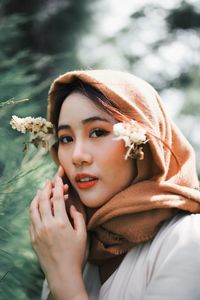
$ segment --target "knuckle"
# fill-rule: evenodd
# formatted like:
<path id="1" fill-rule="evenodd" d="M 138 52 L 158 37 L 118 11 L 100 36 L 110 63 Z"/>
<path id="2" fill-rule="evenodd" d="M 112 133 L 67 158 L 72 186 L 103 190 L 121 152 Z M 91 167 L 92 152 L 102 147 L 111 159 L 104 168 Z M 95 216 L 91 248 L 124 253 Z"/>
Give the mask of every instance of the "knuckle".
<path id="1" fill-rule="evenodd" d="M 41 234 L 43 235 L 44 234 L 48 234 L 52 232 L 54 228 L 53 224 L 49 222 L 45 222 L 47 223 L 44 223 L 41 229 Z"/>
<path id="2" fill-rule="evenodd" d="M 35 236 L 30 238 L 31 239 L 31 243 L 34 249 L 37 245 L 37 240 Z"/>
<path id="3" fill-rule="evenodd" d="M 62 200 L 63 196 L 61 193 L 57 192 L 53 195 L 53 201 L 58 202 Z"/>
<path id="4" fill-rule="evenodd" d="M 57 222 L 57 227 L 60 229 L 65 229 L 66 227 L 66 222 L 64 220 L 61 219 L 57 220 L 56 224 Z"/>
<path id="5" fill-rule="evenodd" d="M 52 226 L 49 224 L 43 224 L 43 226 L 41 226 L 41 227 L 37 229 L 34 239 L 34 243 L 35 245 L 40 244 L 40 243 L 46 241 L 44 240 L 48 240 L 51 239 L 52 231 Z"/>

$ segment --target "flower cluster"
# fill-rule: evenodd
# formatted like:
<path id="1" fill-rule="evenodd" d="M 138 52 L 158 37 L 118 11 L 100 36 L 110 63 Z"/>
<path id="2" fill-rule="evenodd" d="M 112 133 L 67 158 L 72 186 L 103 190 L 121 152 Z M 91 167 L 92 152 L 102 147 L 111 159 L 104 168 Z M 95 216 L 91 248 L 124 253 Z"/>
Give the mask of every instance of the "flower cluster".
<path id="1" fill-rule="evenodd" d="M 37 147 L 41 146 L 46 149 L 50 149 L 50 148 L 56 141 L 54 133 L 54 128 L 52 123 L 43 118 L 39 117 L 36 118 L 30 117 L 21 118 L 16 116 L 12 116 L 10 123 L 10 124 L 14 130 L 15 129 L 21 133 L 25 133 L 29 132 L 31 135 L 31 140 L 28 142 L 33 144 Z"/>
<path id="2" fill-rule="evenodd" d="M 128 121 L 130 122 L 122 122 L 114 124 L 113 129 L 114 134 L 117 136 L 115 140 L 123 139 L 125 143 L 125 146 L 128 147 L 127 154 L 126 152 L 125 159 L 129 157 L 140 160 L 144 160 L 144 156 L 143 147 L 140 147 L 141 144 L 146 144 L 144 143 L 148 142 L 145 129 L 140 126 L 136 121 L 132 120 Z"/>

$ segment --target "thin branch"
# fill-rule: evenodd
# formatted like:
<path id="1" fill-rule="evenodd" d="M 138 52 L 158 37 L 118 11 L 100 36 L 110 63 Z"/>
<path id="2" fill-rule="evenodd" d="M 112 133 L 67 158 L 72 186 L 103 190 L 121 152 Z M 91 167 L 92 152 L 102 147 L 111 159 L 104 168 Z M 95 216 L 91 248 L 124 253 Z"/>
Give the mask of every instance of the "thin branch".
<path id="1" fill-rule="evenodd" d="M 29 101 L 29 99 L 24 98 L 26 99 L 14 100 L 16 98 L 12 98 L 8 100 L 3 102 L 0 102 L 0 108 L 5 106 L 6 105 L 15 104 L 27 101 Z"/>

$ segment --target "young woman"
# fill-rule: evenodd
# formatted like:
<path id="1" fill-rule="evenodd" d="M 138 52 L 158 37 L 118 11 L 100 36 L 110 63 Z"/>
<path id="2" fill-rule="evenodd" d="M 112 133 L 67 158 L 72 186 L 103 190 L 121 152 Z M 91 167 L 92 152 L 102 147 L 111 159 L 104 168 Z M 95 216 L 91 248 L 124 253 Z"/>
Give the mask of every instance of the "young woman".
<path id="1" fill-rule="evenodd" d="M 195 300 L 200 299 L 200 214 L 200 195 L 193 149 L 166 114 L 158 94 L 148 83 L 128 73 L 104 70 L 69 72 L 57 78 L 52 85 L 49 94 L 48 119 L 55 125 L 58 141 L 51 149 L 52 156 L 58 165 L 58 173 L 52 181 L 48 181 L 42 190 L 38 191 L 30 206 L 30 234 L 32 243 L 46 277 L 42 298 L 60 300 L 70 299 L 83 300 L 87 299 L 148 300 L 172 299 Z"/>

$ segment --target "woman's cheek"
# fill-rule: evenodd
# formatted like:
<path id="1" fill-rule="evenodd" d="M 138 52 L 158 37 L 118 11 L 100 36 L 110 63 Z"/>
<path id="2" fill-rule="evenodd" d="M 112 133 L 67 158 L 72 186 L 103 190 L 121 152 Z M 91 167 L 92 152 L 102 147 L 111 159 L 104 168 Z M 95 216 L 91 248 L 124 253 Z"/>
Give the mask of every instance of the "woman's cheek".
<path id="1" fill-rule="evenodd" d="M 69 154 L 60 147 L 59 146 L 58 153 L 58 159 L 60 164 L 63 168 L 64 170 L 66 175 L 69 176 L 70 176 L 69 171 L 71 168 L 70 167 Z M 68 169 L 69 167 L 69 170 Z"/>
<path id="2" fill-rule="evenodd" d="M 118 161 L 120 159 L 124 160 L 125 155 L 126 151 L 125 144 L 124 146 L 124 141 L 120 140 L 118 141 L 114 141 L 112 145 L 109 147 L 108 148 L 107 154 L 109 155 L 106 156 L 108 161 L 110 158 L 115 159 L 115 157 Z"/>

